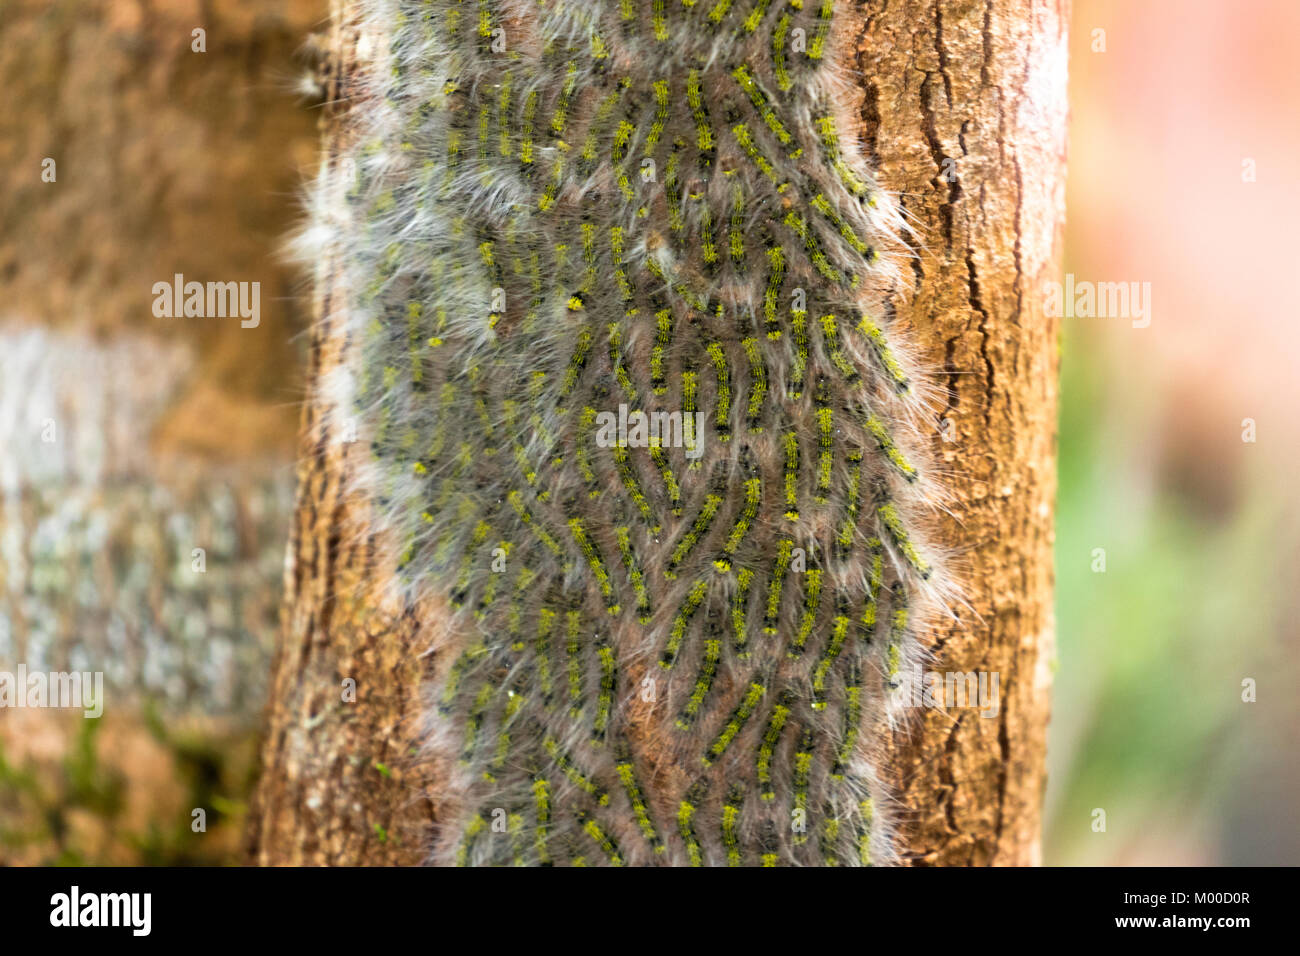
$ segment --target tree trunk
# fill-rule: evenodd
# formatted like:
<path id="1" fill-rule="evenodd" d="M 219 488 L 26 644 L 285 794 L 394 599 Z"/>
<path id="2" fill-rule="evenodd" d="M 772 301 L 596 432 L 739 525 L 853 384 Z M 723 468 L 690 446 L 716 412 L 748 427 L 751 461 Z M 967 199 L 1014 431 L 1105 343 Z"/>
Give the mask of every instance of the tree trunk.
<path id="1" fill-rule="evenodd" d="M 1058 325 L 1043 313 L 1041 287 L 1059 267 L 1064 192 L 1067 5 L 1043 0 L 988 0 L 985 4 L 873 0 L 855 7 L 857 62 L 844 65 L 864 78 L 859 109 L 865 150 L 886 188 L 897 192 L 915 227 L 911 287 L 897 291 L 892 304 L 947 394 L 932 449 L 953 499 L 935 537 L 955 553 L 965 602 L 958 621 L 932 634 L 933 671 L 993 671 L 1001 684 L 997 719 L 982 719 L 977 710 L 926 710 L 892 736 L 887 769 L 901 806 L 900 854 L 906 863 L 946 865 L 1036 863 L 1052 651 L 1051 568 Z M 297 513 L 286 568 L 286 597 L 260 788 L 251 817 L 251 860 L 261 864 L 375 865 L 422 862 L 444 793 L 437 760 L 415 759 L 426 658 L 443 616 L 437 606 L 408 610 L 393 601 L 377 540 L 344 533 L 367 522 L 369 504 L 344 490 L 365 459 L 362 443 L 347 444 L 329 397 L 317 391 L 304 410 Z M 344 356 L 341 269 L 328 256 L 318 263 L 310 380 L 319 383 Z M 332 102 L 346 101 L 349 77 L 365 49 L 349 2 L 334 0 Z M 346 110 L 337 109 L 323 118 L 326 162 L 347 144 Z M 356 703 L 340 703 L 345 679 L 356 680 Z"/>
<path id="2" fill-rule="evenodd" d="M 4 0 L 0 5 L 0 257 L 0 671 L 84 670 L 103 674 L 105 709 L 99 720 L 56 708 L 0 708 L 0 865 L 228 864 L 240 856 L 281 596 L 277 581 L 294 498 L 291 476 L 302 377 L 297 336 L 308 320 L 293 294 L 298 276 L 274 252 L 299 212 L 292 192 L 317 155 L 312 112 L 283 89 L 305 37 L 327 9 L 322 0 Z M 190 280 L 247 282 L 260 289 L 258 325 L 245 328 L 241 318 L 158 317 L 153 286 L 180 273 Z M 206 812 L 206 830 L 194 832 L 191 809 Z"/>
<path id="3" fill-rule="evenodd" d="M 345 442 L 324 395 L 314 387 L 303 411 L 297 506 L 286 559 L 280 645 L 276 656 L 263 755 L 263 774 L 250 814 L 250 858 L 259 865 L 373 865 L 420 863 L 436 801 L 436 768 L 408 759 L 418 742 L 418 702 L 433 615 L 424 620 L 391 606 L 375 573 L 375 557 L 343 529 L 366 521 L 366 504 L 343 492 L 367 455 L 360 443 Z M 350 3 L 332 0 L 326 108 L 322 117 L 323 153 L 327 164 L 347 142 L 346 100 L 360 35 Z M 315 266 L 313 311 L 316 315 L 307 376 L 313 386 L 340 364 L 346 343 L 340 329 L 341 280 L 337 259 L 327 258 Z M 344 680 L 355 680 L 355 701 L 344 702 Z"/>
<path id="4" fill-rule="evenodd" d="M 935 671 L 999 673 L 1002 699 L 996 719 L 983 719 L 973 709 L 951 713 L 930 709 L 894 743 L 897 794 L 907 809 L 906 852 L 913 863 L 929 865 L 1026 865 L 1040 862 L 1040 819 L 1054 638 L 1052 561 L 1059 320 L 1043 314 L 1043 288 L 1060 269 L 1064 217 L 1069 3 L 1045 0 L 975 3 L 919 0 L 866 4 L 857 68 L 866 79 L 862 113 L 869 152 L 885 181 L 919 222 L 913 289 L 898 299 L 898 314 L 914 325 L 933 369 L 943 369 L 948 396 L 936 449 L 955 500 L 940 536 L 960 554 L 968 608 L 961 623 L 934 635 Z"/>

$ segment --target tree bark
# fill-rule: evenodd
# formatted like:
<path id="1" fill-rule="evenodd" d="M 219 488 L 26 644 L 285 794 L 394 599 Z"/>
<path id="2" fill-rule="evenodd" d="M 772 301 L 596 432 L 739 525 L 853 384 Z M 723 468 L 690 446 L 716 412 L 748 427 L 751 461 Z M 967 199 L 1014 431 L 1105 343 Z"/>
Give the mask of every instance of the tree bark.
<path id="1" fill-rule="evenodd" d="M 1064 195 L 1067 4 L 1040 0 L 969 2 L 872 0 L 857 5 L 856 62 L 844 65 L 862 77 L 861 136 L 885 186 L 898 193 L 916 228 L 911 288 L 899 290 L 892 304 L 948 392 L 932 448 L 953 498 L 935 536 L 956 554 L 966 602 L 958 621 L 933 633 L 934 670 L 996 672 L 1001 686 L 997 719 L 981 719 L 976 710 L 928 711 L 893 735 L 889 767 L 902 812 L 901 856 L 920 865 L 1037 863 L 1052 650 L 1051 569 L 1058 324 L 1043 313 L 1041 287 L 1059 268 Z M 389 600 L 374 541 L 344 534 L 345 528 L 367 525 L 367 504 L 345 493 L 364 448 L 344 442 L 326 396 L 317 392 L 304 409 L 297 511 L 286 567 L 286 596 L 260 787 L 251 815 L 250 858 L 255 863 L 377 865 L 421 862 L 439 809 L 439 767 L 412 757 L 418 744 L 421 683 L 428 677 L 425 653 L 436 639 L 439 608 L 404 609 Z M 317 383 L 343 360 L 340 269 L 327 258 L 318 264 L 310 380 Z M 349 79 L 363 45 L 346 0 L 334 0 L 332 102 L 346 102 Z M 337 108 L 323 117 L 326 162 L 347 142 L 346 110 Z M 346 678 L 357 681 L 356 703 L 339 703 Z"/>
<path id="2" fill-rule="evenodd" d="M 397 865 L 420 863 L 436 804 L 436 768 L 408 759 L 418 744 L 419 694 L 433 616 L 416 615 L 390 605 L 366 540 L 343 531 L 366 523 L 366 503 L 344 492 L 367 453 L 360 444 L 345 442 L 326 396 L 314 387 L 342 361 L 348 344 L 341 330 L 343 294 L 337 260 L 328 257 L 317 264 L 314 279 L 314 325 L 308 371 L 310 395 L 302 414 L 297 502 L 286 559 L 280 645 L 276 655 L 263 754 L 263 775 L 250 812 L 250 860 L 260 865 Z M 332 0 L 326 102 L 332 104 L 322 115 L 322 150 L 328 165 L 347 142 L 346 107 L 360 36 L 350 3 Z M 343 701 L 343 681 L 355 680 L 355 702 Z"/>
<path id="3" fill-rule="evenodd" d="M 934 635 L 934 671 L 998 673 L 1002 699 L 996 719 L 982 719 L 974 709 L 950 713 L 930 709 L 894 740 L 895 787 L 905 810 L 904 852 L 916 865 L 1037 865 L 1054 635 L 1052 569 L 1059 321 L 1044 314 L 1042 289 L 1060 270 L 1064 220 L 1068 3 L 1049 0 L 967 2 L 883 0 L 867 4 L 856 67 L 864 78 L 864 139 L 885 185 L 896 191 L 918 223 L 913 287 L 897 299 L 898 316 L 913 325 L 929 368 L 941 370 L 948 395 L 934 448 L 954 500 L 937 536 L 957 551 L 968 606 L 960 622 Z"/>

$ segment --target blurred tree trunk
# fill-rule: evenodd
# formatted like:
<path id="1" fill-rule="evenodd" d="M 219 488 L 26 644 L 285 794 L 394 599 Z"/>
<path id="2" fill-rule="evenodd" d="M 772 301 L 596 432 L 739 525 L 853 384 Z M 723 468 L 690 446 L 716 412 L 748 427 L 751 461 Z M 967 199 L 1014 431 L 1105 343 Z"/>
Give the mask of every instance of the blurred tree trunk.
<path id="1" fill-rule="evenodd" d="M 995 671 L 1001 684 L 997 718 L 983 720 L 977 710 L 929 711 L 891 740 L 893 781 L 903 809 L 902 853 L 913 863 L 950 865 L 1037 863 L 1053 636 L 1051 550 L 1055 471 L 1058 322 L 1043 315 L 1041 287 L 1059 268 L 1064 198 L 1067 4 L 1047 0 L 988 0 L 983 4 L 926 0 L 869 0 L 858 5 L 855 62 L 845 65 L 863 77 L 860 110 L 865 151 L 918 226 L 911 288 L 900 290 L 894 305 L 948 394 L 933 444 L 954 500 L 935 537 L 954 551 L 969 603 L 960 623 L 934 633 L 935 671 Z M 365 449 L 344 443 L 320 395 L 304 411 L 297 511 L 286 571 L 286 600 L 260 790 L 252 813 L 251 860 L 263 864 L 379 864 L 420 862 L 438 807 L 438 766 L 408 758 L 416 745 L 425 653 L 435 642 L 438 608 L 396 608 L 385 596 L 385 574 L 364 539 L 342 533 L 354 521 L 365 527 L 366 505 L 342 492 Z M 318 266 L 310 379 L 315 382 L 343 360 L 340 271 L 327 257 Z M 361 45 L 347 0 L 334 0 L 332 102 L 343 102 Z M 342 108 L 323 120 L 327 163 L 350 135 Z M 341 688 L 348 677 L 357 682 L 356 703 L 341 703 Z"/>
<path id="2" fill-rule="evenodd" d="M 227 864 L 239 856 L 280 598 L 278 576 L 290 514 L 301 349 L 294 340 L 307 321 L 293 294 L 297 276 L 275 253 L 298 212 L 293 192 L 317 154 L 309 105 L 287 91 L 303 40 L 327 10 L 326 0 L 0 0 L 0 358 L 0 672 L 28 667 L 105 672 L 105 715 L 92 722 L 57 708 L 0 709 L 0 865 Z M 152 286 L 179 273 L 193 280 L 250 281 L 261 288 L 260 324 L 154 315 Z M 207 810 L 207 831 L 192 831 L 192 808 Z M 205 52 L 194 50 L 193 30 L 206 30 Z M 204 549 L 202 574 L 191 565 L 194 548 Z"/>

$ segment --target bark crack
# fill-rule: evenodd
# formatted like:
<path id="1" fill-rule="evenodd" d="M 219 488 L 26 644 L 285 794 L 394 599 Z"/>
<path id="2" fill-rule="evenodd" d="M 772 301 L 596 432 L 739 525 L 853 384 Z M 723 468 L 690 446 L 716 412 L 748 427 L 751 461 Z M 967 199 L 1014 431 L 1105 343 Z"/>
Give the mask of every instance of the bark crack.
<path id="1" fill-rule="evenodd" d="M 995 391 L 995 373 L 994 364 L 988 350 L 988 329 L 989 313 L 982 302 L 978 273 L 973 256 L 973 248 L 968 245 L 965 259 L 968 275 L 967 281 L 968 293 L 968 301 L 971 307 L 980 317 L 977 329 L 981 337 L 980 353 L 984 362 L 986 379 L 985 386 L 986 395 L 992 395 Z M 986 402 L 984 409 L 985 427 L 989 427 L 992 406 L 992 402 Z"/>
<path id="2" fill-rule="evenodd" d="M 943 27 L 942 0 L 936 0 L 934 10 L 935 27 L 934 44 L 938 59 L 939 69 L 943 80 L 947 105 L 950 111 L 953 106 L 952 79 L 948 71 L 948 56 L 943 40 Z"/>
<path id="3" fill-rule="evenodd" d="M 980 70 L 980 77 L 981 89 L 987 89 L 990 85 L 991 66 L 993 61 L 992 22 L 994 0 L 986 0 L 983 21 L 981 27 L 982 53 L 982 60 Z"/>
<path id="4" fill-rule="evenodd" d="M 954 161 L 946 155 L 938 130 L 936 114 L 931 104 L 933 72 L 926 72 L 920 91 L 920 99 L 923 117 L 923 132 L 937 171 L 930 184 L 935 188 L 942 189 L 940 181 L 947 181 L 947 197 L 940 207 L 945 245 L 951 247 L 953 240 L 955 205 L 961 198 L 962 192 Z"/>

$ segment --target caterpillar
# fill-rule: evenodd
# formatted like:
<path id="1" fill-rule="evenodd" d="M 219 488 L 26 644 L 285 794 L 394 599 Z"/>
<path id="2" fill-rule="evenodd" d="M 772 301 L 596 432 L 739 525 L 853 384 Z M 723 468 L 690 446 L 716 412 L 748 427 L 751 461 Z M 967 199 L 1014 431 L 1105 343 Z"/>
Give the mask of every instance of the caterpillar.
<path id="1" fill-rule="evenodd" d="M 957 593 L 924 523 L 936 492 L 918 441 L 928 407 L 927 376 L 889 319 L 904 221 L 847 134 L 844 4 L 730 0 L 479 0 L 476 18 L 455 0 L 355 0 L 367 52 L 355 69 L 348 149 L 325 164 L 308 204 L 343 260 L 349 323 L 341 412 L 362 422 L 370 456 L 356 490 L 373 501 L 402 599 L 452 598 L 429 693 L 430 748 L 453 748 L 430 863 L 477 865 L 840 865 L 892 862 L 894 817 L 878 760 L 880 732 L 900 713 L 899 689 L 924 659 L 923 633 Z M 655 438 L 605 440 L 598 422 L 620 402 L 655 426 Z"/>

